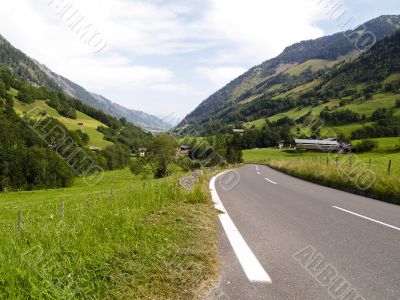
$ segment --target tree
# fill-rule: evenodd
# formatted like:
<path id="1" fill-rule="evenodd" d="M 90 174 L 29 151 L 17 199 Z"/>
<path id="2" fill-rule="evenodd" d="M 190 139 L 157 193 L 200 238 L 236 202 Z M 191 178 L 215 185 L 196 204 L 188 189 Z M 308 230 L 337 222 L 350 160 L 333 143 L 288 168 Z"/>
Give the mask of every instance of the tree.
<path id="1" fill-rule="evenodd" d="M 130 165 L 130 171 L 135 175 L 139 175 L 144 173 L 147 171 L 146 166 L 146 162 L 142 160 L 144 159 L 142 158 L 138 158 L 133 160 L 132 161 Z"/>
<path id="2" fill-rule="evenodd" d="M 171 162 L 175 159 L 176 155 L 176 151 L 178 144 L 176 140 L 171 136 L 166 134 L 162 134 L 154 137 L 150 142 L 148 146 L 148 153 L 147 160 L 154 174 L 155 178 L 160 178 L 164 177 L 168 175 L 168 167 Z"/>
<path id="3" fill-rule="evenodd" d="M 370 140 L 366 139 L 368 140 L 363 140 L 358 144 L 354 147 L 354 150 L 359 153 L 372 151 L 378 147 L 378 142 L 374 140 Z"/>

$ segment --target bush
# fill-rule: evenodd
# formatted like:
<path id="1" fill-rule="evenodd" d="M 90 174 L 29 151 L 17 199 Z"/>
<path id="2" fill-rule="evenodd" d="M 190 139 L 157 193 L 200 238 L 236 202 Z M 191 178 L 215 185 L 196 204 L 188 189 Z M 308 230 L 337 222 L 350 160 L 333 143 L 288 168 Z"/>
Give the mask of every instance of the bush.
<path id="1" fill-rule="evenodd" d="M 146 164 L 144 160 L 140 158 L 139 158 L 132 160 L 132 161 L 130 165 L 130 170 L 134 175 L 138 175 L 143 174 L 147 171 Z"/>
<path id="2" fill-rule="evenodd" d="M 368 152 L 373 150 L 377 148 L 378 146 L 378 142 L 374 140 L 372 140 L 366 139 L 368 140 L 363 140 L 358 144 L 354 147 L 354 149 L 357 153 Z"/>

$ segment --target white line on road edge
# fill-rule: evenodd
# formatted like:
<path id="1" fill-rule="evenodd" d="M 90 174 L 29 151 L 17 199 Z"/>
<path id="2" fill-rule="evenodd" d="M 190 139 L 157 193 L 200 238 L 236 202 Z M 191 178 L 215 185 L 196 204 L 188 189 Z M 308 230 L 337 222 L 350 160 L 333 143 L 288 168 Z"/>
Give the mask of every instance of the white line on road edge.
<path id="1" fill-rule="evenodd" d="M 393 229 L 398 230 L 400 231 L 400 228 L 394 226 L 383 222 L 381 222 L 377 220 L 364 216 L 350 211 L 336 206 L 331 206 L 334 208 L 345 212 L 351 214 L 368 220 L 385 226 L 389 227 Z"/>
<path id="2" fill-rule="evenodd" d="M 257 175 L 260 175 L 259 168 L 259 166 L 257 164 L 256 167 Z"/>
<path id="3" fill-rule="evenodd" d="M 272 283 L 271 279 L 245 241 L 242 236 L 225 209 L 215 187 L 215 182 L 217 177 L 230 171 L 228 171 L 221 173 L 211 179 L 209 186 L 211 193 L 213 201 L 215 204 L 215 208 L 219 210 L 224 213 L 219 215 L 219 218 L 222 225 L 230 243 L 249 281 L 253 282 L 268 283 Z"/>
<path id="4" fill-rule="evenodd" d="M 266 180 L 276 185 L 277 185 L 277 183 L 267 178 L 264 179 Z"/>

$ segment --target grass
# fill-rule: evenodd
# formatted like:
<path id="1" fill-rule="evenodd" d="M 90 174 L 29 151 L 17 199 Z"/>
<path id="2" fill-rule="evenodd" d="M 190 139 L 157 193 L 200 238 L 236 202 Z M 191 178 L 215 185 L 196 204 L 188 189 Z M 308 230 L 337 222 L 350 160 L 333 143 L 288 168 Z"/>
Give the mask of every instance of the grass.
<path id="1" fill-rule="evenodd" d="M 400 137 L 390 137 L 386 138 L 380 138 L 370 139 L 376 141 L 378 144 L 378 149 L 374 152 L 389 152 L 393 151 L 396 147 L 400 145 Z M 354 145 L 358 144 L 361 140 L 353 140 L 352 143 Z"/>
<path id="2" fill-rule="evenodd" d="M 398 170 L 395 174 L 388 175 L 387 171 L 378 166 L 373 166 L 370 168 L 364 163 L 362 159 L 354 156 L 350 159 L 350 155 L 336 156 L 332 155 L 327 163 L 326 159 L 306 159 L 287 161 L 289 160 L 277 160 L 265 162 L 268 166 L 293 176 L 301 178 L 315 183 L 365 196 L 400 205 L 400 187 L 398 183 L 399 179 L 399 174 Z M 338 167 L 335 160 L 338 156 Z"/>
<path id="3" fill-rule="evenodd" d="M 191 193 L 178 188 L 175 177 L 159 180 L 150 179 L 142 181 L 127 170 L 106 172 L 102 182 L 93 188 L 88 186 L 79 178 L 73 187 L 67 189 L 0 194 L 0 232 L 2 239 L 0 246 L 0 299 L 70 299 L 74 298 L 101 299 L 195 299 L 201 297 L 205 282 L 214 278 L 217 272 L 215 214 L 207 195 L 198 187 Z M 18 210 L 22 211 L 23 228 L 22 233 L 18 233 L 17 218 Z M 61 202 L 64 202 L 64 219 L 61 215 Z"/>
<path id="4" fill-rule="evenodd" d="M 47 115 L 53 117 L 57 119 L 62 123 L 70 130 L 76 130 L 80 129 L 83 132 L 88 134 L 90 139 L 88 146 L 93 146 L 103 148 L 113 144 L 111 142 L 104 140 L 104 134 L 96 130 L 98 126 L 102 126 L 107 127 L 107 126 L 100 122 L 78 111 L 77 112 L 77 119 L 72 119 L 66 118 L 60 115 L 55 109 L 48 106 L 44 100 L 38 100 L 31 104 L 27 104 L 22 102 L 15 99 L 14 102 L 14 108 L 17 113 L 22 114 L 26 113 L 34 108 L 40 108 L 40 110 L 45 111 Z M 78 123 L 83 123 L 83 125 L 78 125 Z"/>
<path id="5" fill-rule="evenodd" d="M 373 112 L 380 108 L 384 108 L 389 109 L 394 108 L 396 99 L 399 99 L 399 95 L 396 95 L 380 93 L 373 96 L 373 99 L 365 101 L 360 100 L 352 103 L 348 105 L 341 107 L 340 110 L 349 109 L 360 114 L 360 115 L 364 114 L 368 117 L 372 116 Z"/>
<path id="6" fill-rule="evenodd" d="M 274 115 L 268 118 L 269 121 L 273 122 L 278 120 L 284 117 L 288 117 L 293 120 L 295 120 L 303 116 L 309 112 L 311 111 L 312 115 L 314 116 L 318 116 L 325 107 L 331 107 L 335 106 L 339 104 L 340 100 L 335 99 L 327 103 L 324 103 L 315 107 L 305 107 L 295 108 L 285 112 Z M 246 123 L 245 126 L 250 129 L 253 125 L 257 128 L 262 128 L 266 123 L 265 124 L 265 119 L 259 119 L 254 121 Z"/>
<path id="7" fill-rule="evenodd" d="M 345 136 L 350 137 L 352 132 L 356 130 L 360 129 L 364 126 L 370 126 L 374 124 L 373 122 L 361 122 L 357 123 L 354 123 L 345 125 L 333 126 L 322 126 L 321 129 L 321 134 L 324 136 L 336 136 L 340 134 L 344 134 Z"/>
<path id="8" fill-rule="evenodd" d="M 289 69 L 286 73 L 293 76 L 298 75 L 299 75 L 308 69 L 311 69 L 312 72 L 316 72 L 325 68 L 325 67 L 329 68 L 332 67 L 337 64 L 344 61 L 349 61 L 353 60 L 358 57 L 358 53 L 354 51 L 347 55 L 340 57 L 336 60 L 311 59 L 301 64 L 295 66 Z"/>
<path id="9" fill-rule="evenodd" d="M 395 109 L 396 100 L 400 99 L 398 94 L 379 93 L 374 95 L 371 100 L 358 100 L 337 109 L 340 110 L 349 109 L 362 115 L 365 114 L 367 118 L 372 116 L 373 112 L 380 108 L 393 109 L 396 116 L 400 116 L 400 109 Z M 276 121 L 284 117 L 288 117 L 293 120 L 295 120 L 310 112 L 313 116 L 318 117 L 323 109 L 327 107 L 331 108 L 335 107 L 339 107 L 340 99 L 333 99 L 328 102 L 314 107 L 305 107 L 295 108 L 285 112 L 279 113 L 269 117 L 268 120 L 272 122 Z M 365 125 L 372 125 L 374 122 L 359 122 L 340 126 L 325 126 L 320 129 L 323 131 L 332 131 L 337 134 L 343 134 L 349 137 L 352 131 L 362 128 Z M 264 118 L 245 123 L 245 128 L 250 128 L 254 127 L 260 129 L 266 124 Z M 295 89 L 289 92 L 281 95 L 288 96 L 296 92 Z M 302 133 L 309 133 L 312 131 L 308 128 L 303 128 Z M 296 128 L 292 128 L 292 133 L 296 135 Z M 390 80 L 397 78 L 398 74 L 395 74 Z M 301 86 L 300 89 L 304 89 L 306 87 Z"/>
<path id="10" fill-rule="evenodd" d="M 352 155 L 352 161 L 350 164 L 350 155 L 340 155 L 315 152 L 310 152 L 298 153 L 293 150 L 286 150 L 274 148 L 257 149 L 247 150 L 243 151 L 244 161 L 248 163 L 264 163 L 276 169 L 294 176 L 301 178 L 320 184 L 389 202 L 400 204 L 400 188 L 399 184 L 400 174 L 400 152 L 394 148 L 400 144 L 400 138 L 383 138 L 378 140 L 378 148 L 371 152 Z M 369 181 L 373 181 L 372 186 L 365 190 L 359 188 L 361 180 Z M 388 172 L 389 161 L 391 161 L 391 172 L 389 176 Z M 339 167 L 336 169 L 336 156 L 338 160 Z M 353 141 L 354 145 L 360 141 Z"/>

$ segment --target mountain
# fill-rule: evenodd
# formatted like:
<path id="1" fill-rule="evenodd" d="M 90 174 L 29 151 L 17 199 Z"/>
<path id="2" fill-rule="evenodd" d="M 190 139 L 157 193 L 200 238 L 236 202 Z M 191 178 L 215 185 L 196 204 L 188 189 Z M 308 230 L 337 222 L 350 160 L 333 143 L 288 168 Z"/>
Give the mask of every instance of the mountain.
<path id="1" fill-rule="evenodd" d="M 54 90 L 60 90 L 67 94 L 80 100 L 84 103 L 93 107 L 101 110 L 117 118 L 125 118 L 129 121 L 149 131 L 165 131 L 172 127 L 170 124 L 152 115 L 140 111 L 128 109 L 122 106 L 112 102 L 101 95 L 97 95 L 88 91 L 81 86 L 51 71 L 49 68 L 30 58 L 22 52 L 14 47 L 4 38 L 0 34 L 0 67 L 11 69 L 16 74 L 22 79 L 34 85 L 42 86 Z"/>
<path id="2" fill-rule="evenodd" d="M 86 175 L 95 169 L 111 170 L 125 168 L 131 161 L 131 153 L 151 141 L 152 134 L 122 119 L 115 118 L 64 93 L 35 85 L 23 80 L 10 70 L 0 68 L 0 192 L 14 190 L 66 187 L 71 185 L 74 177 Z"/>
<path id="3" fill-rule="evenodd" d="M 245 123 L 269 117 L 305 104 L 304 102 L 296 104 L 296 100 L 302 98 L 302 94 L 314 86 L 318 85 L 318 79 L 329 69 L 354 60 L 362 53 L 354 42 L 350 41 L 349 36 L 353 40 L 362 37 L 364 32 L 372 32 L 378 42 L 397 31 L 400 27 L 400 16 L 386 15 L 372 20 L 351 31 L 342 32 L 312 40 L 305 41 L 289 46 L 278 56 L 252 68 L 248 71 L 228 84 L 204 101 L 177 126 L 177 130 L 184 133 L 194 129 L 200 134 L 212 134 L 225 132 L 235 126 L 240 127 Z"/>

